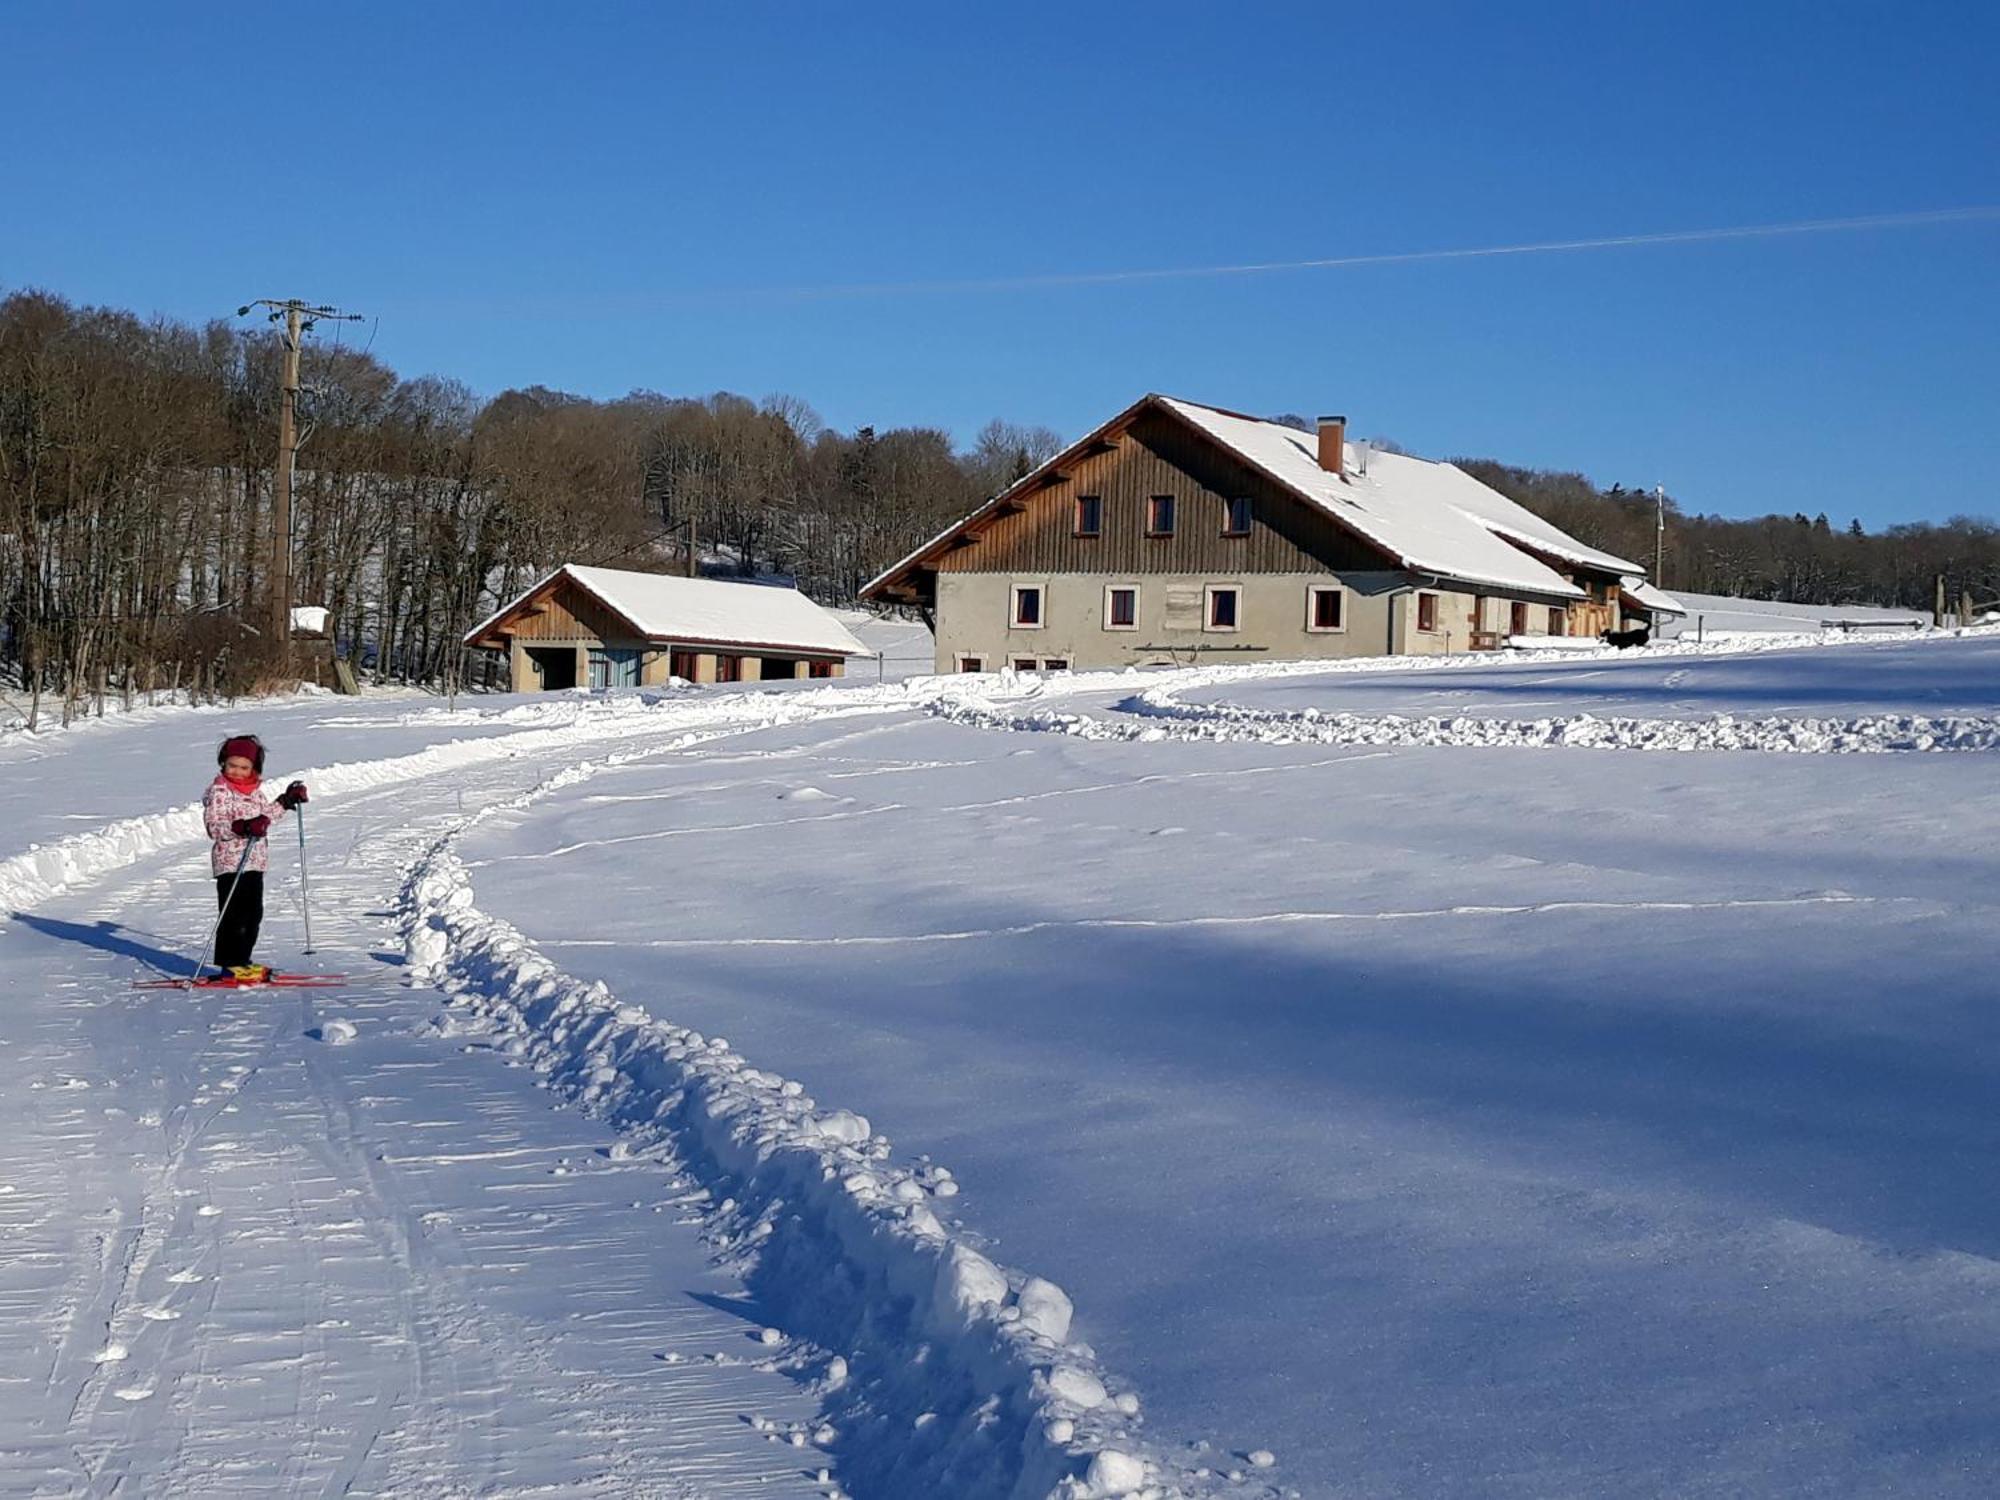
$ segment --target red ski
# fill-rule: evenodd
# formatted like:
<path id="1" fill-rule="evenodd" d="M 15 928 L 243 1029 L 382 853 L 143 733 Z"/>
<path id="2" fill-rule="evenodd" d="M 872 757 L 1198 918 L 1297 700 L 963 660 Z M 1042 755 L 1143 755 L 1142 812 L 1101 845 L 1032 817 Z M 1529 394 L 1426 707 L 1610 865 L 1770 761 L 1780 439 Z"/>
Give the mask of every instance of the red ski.
<path id="1" fill-rule="evenodd" d="M 337 987 L 346 983 L 347 975 L 318 973 L 308 974 L 278 973 L 264 979 L 248 980 L 227 976 L 216 976 L 197 979 L 171 979 L 134 981 L 134 989 L 215 989 L 238 988 L 300 988 Z"/>

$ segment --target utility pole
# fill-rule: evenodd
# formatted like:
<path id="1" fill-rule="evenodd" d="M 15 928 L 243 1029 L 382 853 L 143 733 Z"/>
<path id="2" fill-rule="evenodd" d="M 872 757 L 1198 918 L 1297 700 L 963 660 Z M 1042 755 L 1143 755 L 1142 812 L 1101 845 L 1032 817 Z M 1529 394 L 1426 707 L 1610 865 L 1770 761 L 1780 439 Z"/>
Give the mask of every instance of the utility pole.
<path id="1" fill-rule="evenodd" d="M 319 320 L 360 321 L 362 316 L 296 299 L 259 299 L 238 309 L 238 316 L 248 316 L 254 308 L 267 308 L 267 322 L 284 324 L 279 441 L 272 502 L 272 527 L 267 575 L 267 629 L 280 664 L 289 660 L 290 651 L 292 594 L 291 565 L 291 516 L 296 455 L 298 447 L 297 400 L 301 385 L 300 364 L 302 338 Z"/>
<path id="2" fill-rule="evenodd" d="M 1664 521 L 1664 501 L 1663 486 L 1656 484 L 1655 488 L 1656 508 L 1656 536 L 1655 563 L 1651 580 L 1656 587 L 1664 587 L 1663 577 Z"/>

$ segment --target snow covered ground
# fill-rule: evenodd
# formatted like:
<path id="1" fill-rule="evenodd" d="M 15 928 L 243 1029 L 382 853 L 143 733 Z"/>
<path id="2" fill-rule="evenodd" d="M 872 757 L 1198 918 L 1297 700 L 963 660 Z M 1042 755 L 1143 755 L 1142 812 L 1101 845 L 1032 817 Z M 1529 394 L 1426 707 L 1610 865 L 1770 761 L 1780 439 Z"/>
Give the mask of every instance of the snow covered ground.
<path id="1" fill-rule="evenodd" d="M 1688 609 L 1685 617 L 1665 617 L 1660 631 L 1664 639 L 1721 633 L 1747 633 L 1817 631 L 1829 625 L 1842 629 L 1859 625 L 1882 634 L 1896 634 L 1910 627 L 1928 627 L 1931 619 L 1929 612 L 1889 607 L 1857 605 L 1816 605 L 1780 600 L 1753 600 L 1736 597 L 1689 594 L 1673 589 L 1673 597 Z"/>
<path id="2" fill-rule="evenodd" d="M 1990 1395 L 2000 1371 L 1992 943 L 2000 634 L 1732 655 L 1672 649 L 1562 661 L 1246 669 L 485 703 L 459 714 L 327 702 L 255 716 L 279 767 L 332 766 L 311 809 L 319 960 L 366 977 L 351 991 L 281 996 L 127 990 L 199 944 L 204 849 L 179 825 L 211 759 L 217 720 L 165 716 L 0 755 L 0 888 L 19 909 L 0 931 L 0 1488 L 0 1492 L 772 1494 L 882 1496 L 1167 1493 L 1326 1496 L 1992 1494 L 2000 1474 Z M 267 954 L 295 952 L 294 888 L 276 882 Z M 1492 729 L 1593 718 L 1594 739 Z"/>

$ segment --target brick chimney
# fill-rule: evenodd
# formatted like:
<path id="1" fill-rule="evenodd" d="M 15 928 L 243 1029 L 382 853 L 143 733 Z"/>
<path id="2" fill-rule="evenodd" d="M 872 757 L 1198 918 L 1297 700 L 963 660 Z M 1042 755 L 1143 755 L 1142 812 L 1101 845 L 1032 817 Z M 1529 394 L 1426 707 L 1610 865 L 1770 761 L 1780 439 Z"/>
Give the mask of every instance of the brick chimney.
<path id="1" fill-rule="evenodd" d="M 1344 478 L 1345 416 L 1322 416 L 1317 419 L 1318 451 L 1318 463 L 1322 469 Z"/>

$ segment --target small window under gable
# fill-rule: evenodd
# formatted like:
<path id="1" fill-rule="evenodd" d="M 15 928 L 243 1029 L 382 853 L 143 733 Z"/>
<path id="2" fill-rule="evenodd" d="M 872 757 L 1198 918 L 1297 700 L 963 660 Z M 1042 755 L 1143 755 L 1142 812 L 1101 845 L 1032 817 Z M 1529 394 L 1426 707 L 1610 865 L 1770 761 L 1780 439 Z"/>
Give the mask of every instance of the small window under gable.
<path id="1" fill-rule="evenodd" d="M 1173 535 L 1175 527 L 1175 498 L 1171 495 L 1154 495 L 1148 499 L 1146 534 L 1151 537 L 1165 537 Z"/>
<path id="2" fill-rule="evenodd" d="M 1097 495 L 1079 495 L 1075 503 L 1074 534 L 1079 537 L 1096 537 L 1101 535 L 1102 519 L 1102 497 Z"/>
<path id="3" fill-rule="evenodd" d="M 1043 621 L 1043 590 L 1038 586 L 1015 586 L 1012 591 L 1012 624 L 1017 628 L 1041 628 Z"/>
<path id="4" fill-rule="evenodd" d="M 1225 499 L 1222 532 L 1226 536 L 1247 536 L 1251 531 L 1252 503 L 1249 497 L 1234 497 Z"/>

